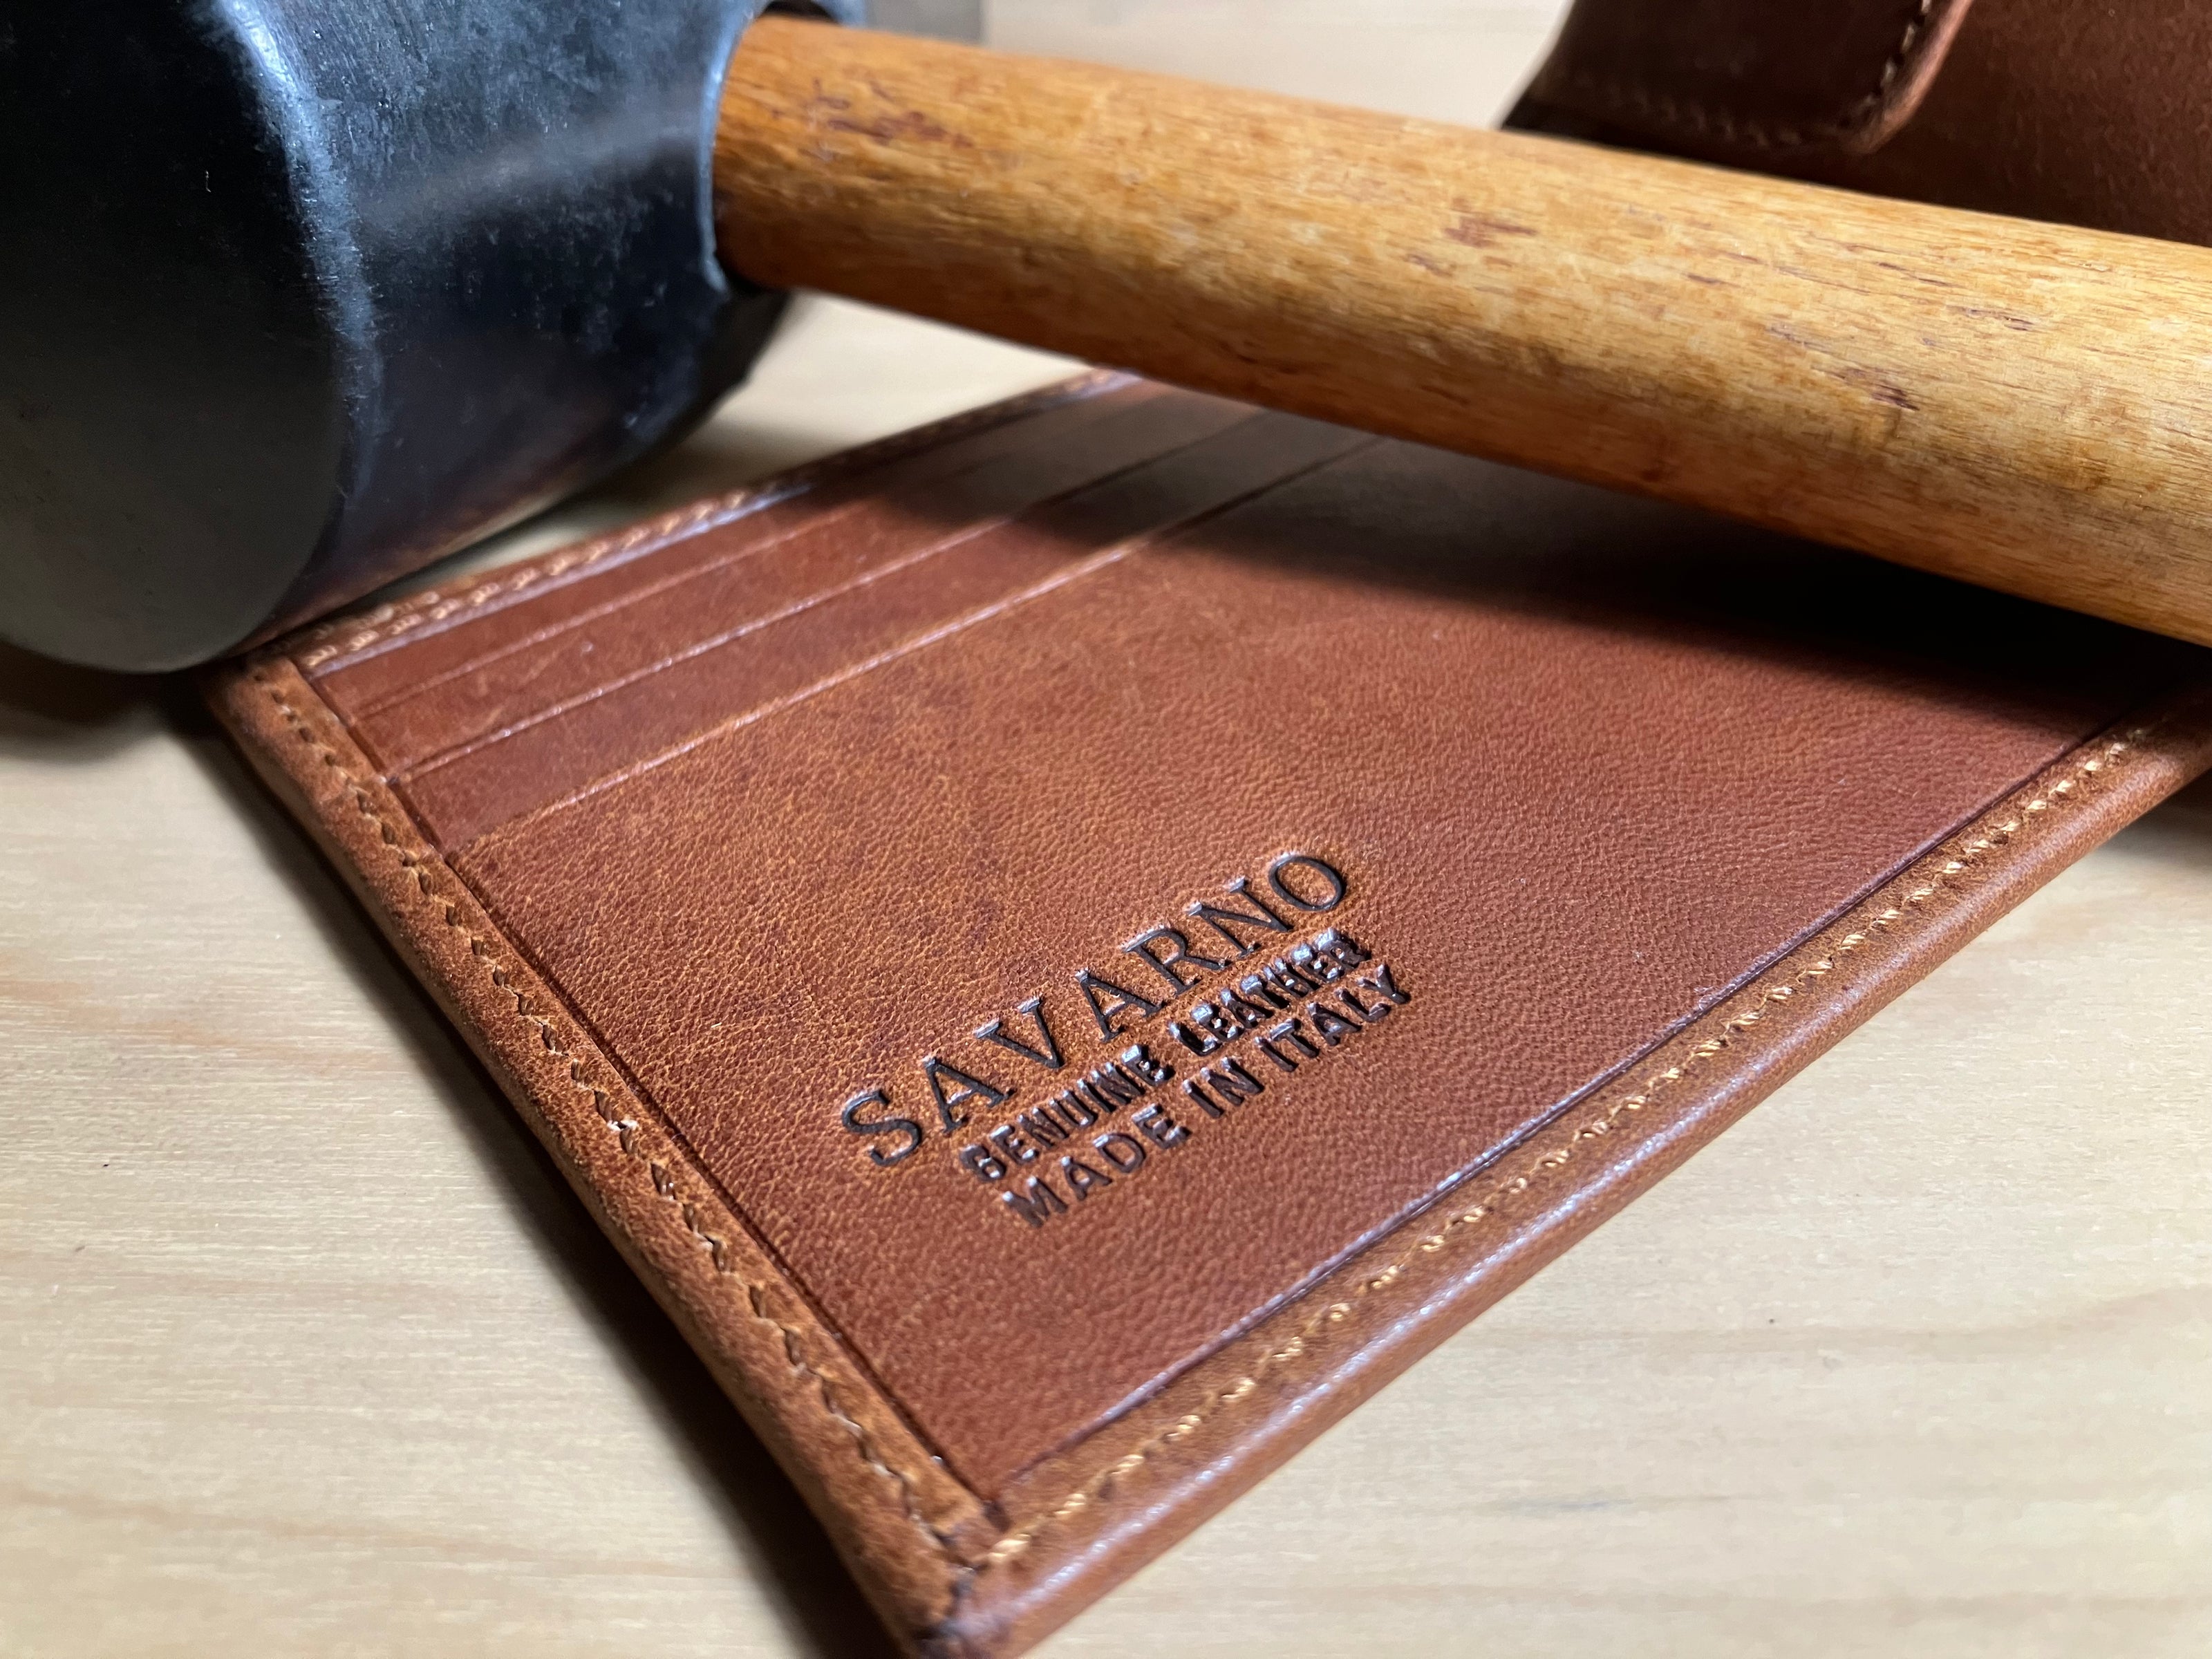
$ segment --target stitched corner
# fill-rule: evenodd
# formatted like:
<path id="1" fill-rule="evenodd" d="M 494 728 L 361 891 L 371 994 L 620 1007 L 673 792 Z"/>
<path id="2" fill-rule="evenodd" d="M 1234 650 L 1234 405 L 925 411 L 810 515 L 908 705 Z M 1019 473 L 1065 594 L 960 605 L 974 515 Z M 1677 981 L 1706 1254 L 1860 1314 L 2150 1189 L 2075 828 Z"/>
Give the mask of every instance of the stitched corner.
<path id="1" fill-rule="evenodd" d="M 253 673 L 253 683 L 268 696 L 286 726 L 349 792 L 356 811 L 374 830 L 425 905 L 437 907 L 440 921 L 465 942 L 471 959 L 481 966 L 489 984 L 513 1002 L 514 1018 L 532 1029 L 544 1054 L 566 1062 L 566 1073 L 575 1091 L 585 1097 L 623 1154 L 643 1169 L 658 1199 L 672 1208 L 687 1233 L 706 1252 L 714 1269 L 743 1292 L 747 1315 L 778 1334 L 791 1376 L 811 1389 L 821 1413 L 849 1437 L 860 1462 L 896 1492 L 907 1519 L 936 1556 L 957 1564 L 951 1538 L 927 1517 L 913 1480 L 882 1456 L 867 1429 L 844 1407 L 831 1381 L 804 1357 L 800 1333 L 769 1311 L 766 1290 L 738 1271 L 726 1241 L 702 1224 L 697 1205 L 681 1195 L 675 1173 L 636 1145 L 637 1121 L 621 1114 L 611 1094 L 586 1078 L 583 1061 L 563 1047 L 552 1019 L 532 1009 L 527 994 L 515 986 L 491 943 L 470 926 L 459 904 L 440 896 L 431 877 L 434 867 L 458 884 L 440 860 L 409 851 L 392 823 L 337 751 L 323 741 L 263 669 Z"/>
<path id="2" fill-rule="evenodd" d="M 1857 131 L 1877 112 L 1928 38 L 1940 0 L 1908 0 L 1910 13 L 1898 44 L 1880 69 L 1874 88 L 1850 103 L 1841 114 L 1827 120 L 1802 125 L 1784 125 L 1740 119 L 1724 108 L 1658 92 L 1641 82 L 1581 70 L 1567 76 L 1565 84 L 1592 94 L 1611 104 L 1644 114 L 1672 129 L 1757 149 L 1790 149 L 1849 136 Z"/>
<path id="3" fill-rule="evenodd" d="M 1136 1473 L 1158 1454 L 1190 1438 L 1218 1416 L 1251 1398 L 1268 1375 L 1313 1352 L 1328 1330 L 1348 1319 L 1362 1300 L 1389 1293 L 1417 1261 L 1463 1243 L 1506 1200 L 1547 1182 L 1573 1161 L 1577 1148 L 1600 1139 L 1733 1047 L 1738 1039 L 1765 1022 L 1816 1006 L 1807 995 L 1874 939 L 1910 924 L 1924 908 L 1974 871 L 2011 847 L 2033 823 L 2075 800 L 2084 784 L 2126 759 L 2146 734 L 2137 728 L 2106 743 L 2018 811 L 1966 843 L 1927 878 L 1867 923 L 1867 931 L 1847 933 L 1820 957 L 1778 983 L 1753 988 L 1716 1036 L 1700 1041 L 1677 1063 L 1647 1075 L 1639 1089 L 1590 1114 L 1566 1140 L 1486 1187 L 1479 1200 L 1455 1208 L 1388 1263 L 1313 1314 L 1284 1342 L 1267 1352 L 1239 1377 L 1077 1486 L 1028 1526 L 1005 1534 L 985 1553 L 982 1568 L 1017 1560 L 1051 1528 L 1113 1501 L 1115 1484 Z"/>

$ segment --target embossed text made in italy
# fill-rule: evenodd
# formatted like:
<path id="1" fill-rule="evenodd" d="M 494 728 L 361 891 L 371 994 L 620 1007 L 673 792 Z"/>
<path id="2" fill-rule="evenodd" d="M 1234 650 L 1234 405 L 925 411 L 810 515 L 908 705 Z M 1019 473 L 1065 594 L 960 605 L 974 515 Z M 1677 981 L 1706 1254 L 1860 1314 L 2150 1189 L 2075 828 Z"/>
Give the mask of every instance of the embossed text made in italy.
<path id="1" fill-rule="evenodd" d="M 895 1170 L 936 1145 L 946 1147 L 956 1174 L 1024 1225 L 1041 1229 L 1109 1195 L 1167 1158 L 1185 1155 L 1244 1115 L 1279 1107 L 1297 1073 L 1361 1045 L 1364 1036 L 1413 999 L 1394 966 L 1333 918 L 1352 894 L 1350 879 L 1335 863 L 1296 851 L 1270 861 L 1258 883 L 1239 876 L 1216 898 L 1190 902 L 1177 922 L 1150 928 L 1110 953 L 1121 967 L 1075 969 L 1065 990 L 1040 994 L 977 1027 L 963 1043 L 918 1057 L 910 1080 L 854 1092 L 838 1115 L 875 1167 Z"/>

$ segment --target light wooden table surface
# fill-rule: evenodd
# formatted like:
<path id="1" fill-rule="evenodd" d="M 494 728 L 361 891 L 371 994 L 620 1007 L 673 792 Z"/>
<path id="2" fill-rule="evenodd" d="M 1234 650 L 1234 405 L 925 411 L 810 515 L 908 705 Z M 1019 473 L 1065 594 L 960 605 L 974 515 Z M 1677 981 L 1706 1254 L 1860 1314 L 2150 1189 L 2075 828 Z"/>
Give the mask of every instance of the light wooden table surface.
<path id="1" fill-rule="evenodd" d="M 870 1626 L 797 1500 L 427 1002 L 180 688 L 135 686 L 0 656 L 0 1655 L 775 1655 L 879 1651 Z M 2062 878 L 1640 1202 L 1048 1646 L 1051 1655 L 1921 1656 L 2202 1656 L 2212 1630 L 2212 792 L 2172 804 Z M 1352 0 L 1335 4 L 998 3 L 1000 39 L 1476 118 L 1488 114 L 1540 46 L 1553 8 Z M 502 544 L 511 554 L 1054 376 L 1053 362 L 848 307 L 815 304 L 730 410 L 682 453 Z"/>

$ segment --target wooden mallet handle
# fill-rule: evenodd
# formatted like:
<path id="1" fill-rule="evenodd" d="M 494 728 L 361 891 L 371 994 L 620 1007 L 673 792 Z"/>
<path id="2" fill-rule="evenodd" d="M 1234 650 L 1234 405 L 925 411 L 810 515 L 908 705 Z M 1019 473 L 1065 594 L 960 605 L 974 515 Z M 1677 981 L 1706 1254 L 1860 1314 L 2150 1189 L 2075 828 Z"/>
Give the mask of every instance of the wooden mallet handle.
<path id="1" fill-rule="evenodd" d="M 1906 204 L 1540 138 L 1480 131 L 1058 61 L 1029 59 L 770 17 L 754 25 L 733 60 L 722 111 L 715 177 L 725 260 L 759 282 L 834 292 L 1235 398 L 1674 501 L 2203 643 L 2212 643 L 2212 252 L 2189 246 Z"/>

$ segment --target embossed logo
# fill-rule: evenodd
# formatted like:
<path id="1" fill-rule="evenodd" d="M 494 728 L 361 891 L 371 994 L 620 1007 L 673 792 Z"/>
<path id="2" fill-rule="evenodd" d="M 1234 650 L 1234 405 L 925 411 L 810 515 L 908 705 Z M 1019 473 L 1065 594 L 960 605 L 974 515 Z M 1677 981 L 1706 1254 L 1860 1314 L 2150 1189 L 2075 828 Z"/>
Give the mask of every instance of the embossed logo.
<path id="1" fill-rule="evenodd" d="M 1153 927 L 1119 948 L 1123 967 L 1075 969 L 1067 992 L 1039 994 L 974 1030 L 970 1050 L 921 1055 L 908 1086 L 866 1088 L 843 1103 L 839 1120 L 880 1170 L 903 1166 L 934 1140 L 951 1144 L 953 1169 L 1028 1227 L 1042 1228 L 1144 1172 L 1158 1157 L 1181 1153 L 1214 1125 L 1224 1125 L 1305 1066 L 1321 1061 L 1413 1000 L 1390 963 L 1341 925 L 1321 921 L 1344 905 L 1352 890 L 1344 872 L 1314 854 L 1295 851 L 1273 860 L 1260 887 L 1239 877 L 1217 899 L 1190 903 L 1180 925 Z M 1089 1046 L 1092 1029 L 1107 1057 L 1088 1066 L 1069 1060 L 1067 1038 Z"/>

